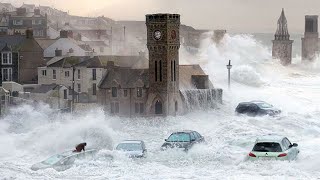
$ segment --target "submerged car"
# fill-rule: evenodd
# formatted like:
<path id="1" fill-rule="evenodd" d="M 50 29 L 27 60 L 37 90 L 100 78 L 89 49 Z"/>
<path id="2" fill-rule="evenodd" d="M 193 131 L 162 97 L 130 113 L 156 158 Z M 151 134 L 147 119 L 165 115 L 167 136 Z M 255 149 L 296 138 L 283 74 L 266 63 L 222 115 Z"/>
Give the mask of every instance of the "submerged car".
<path id="1" fill-rule="evenodd" d="M 254 146 L 252 150 L 248 155 L 248 159 L 251 160 L 294 160 L 296 159 L 298 154 L 299 154 L 298 144 L 294 143 L 292 144 L 287 137 L 277 136 L 264 136 L 257 139 Z"/>
<path id="2" fill-rule="evenodd" d="M 73 150 L 66 151 L 52 156 L 45 160 L 40 162 L 33 165 L 32 165 L 31 169 L 35 171 L 42 169 L 52 168 L 58 171 L 62 171 L 68 169 L 72 166 L 76 159 L 81 159 L 85 158 L 92 157 L 99 151 L 95 149 L 90 149 L 85 151 L 79 152 L 73 152 Z"/>
<path id="3" fill-rule="evenodd" d="M 246 114 L 250 116 L 267 115 L 273 116 L 281 113 L 281 110 L 278 109 L 267 103 L 263 101 L 253 101 L 249 102 L 241 102 L 236 108 L 236 112 L 240 114 Z"/>
<path id="4" fill-rule="evenodd" d="M 147 152 L 147 150 L 144 141 L 140 140 L 126 140 L 117 145 L 117 147 L 115 148 L 117 151 L 121 151 L 125 153 L 125 154 L 131 158 L 136 158 L 145 157 Z"/>
<path id="5" fill-rule="evenodd" d="M 161 149 L 164 150 L 168 148 L 180 148 L 186 151 L 187 151 L 194 145 L 198 143 L 201 143 L 205 141 L 204 137 L 199 134 L 198 132 L 190 130 L 184 130 L 186 131 L 175 132 L 171 134 L 168 138 L 169 139 L 165 139 L 165 143 L 161 146 Z"/>

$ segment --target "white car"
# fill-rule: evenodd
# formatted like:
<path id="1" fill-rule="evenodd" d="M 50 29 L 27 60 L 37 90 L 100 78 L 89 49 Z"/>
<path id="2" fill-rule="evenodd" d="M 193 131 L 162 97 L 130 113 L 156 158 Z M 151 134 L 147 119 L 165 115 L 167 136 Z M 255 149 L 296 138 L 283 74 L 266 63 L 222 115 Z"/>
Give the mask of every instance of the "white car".
<path id="1" fill-rule="evenodd" d="M 121 151 L 125 153 L 128 156 L 132 158 L 136 158 L 145 157 L 146 155 L 147 150 L 143 141 L 139 140 L 126 140 L 117 145 L 117 147 L 115 148 L 117 151 Z"/>
<path id="2" fill-rule="evenodd" d="M 281 136 L 274 136 L 268 135 L 270 136 L 265 136 L 258 138 L 257 139 L 254 146 L 252 150 L 248 155 L 248 160 L 287 160 L 291 161 L 296 159 L 299 152 L 299 149 L 297 148 L 298 144 L 294 143 L 292 144 L 288 139 L 288 138 Z"/>

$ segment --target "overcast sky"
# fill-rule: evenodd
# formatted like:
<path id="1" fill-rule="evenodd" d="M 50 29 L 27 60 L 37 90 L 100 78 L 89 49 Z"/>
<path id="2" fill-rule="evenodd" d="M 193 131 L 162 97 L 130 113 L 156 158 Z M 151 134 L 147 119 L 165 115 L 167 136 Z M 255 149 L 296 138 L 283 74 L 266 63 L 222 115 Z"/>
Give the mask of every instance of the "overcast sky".
<path id="1" fill-rule="evenodd" d="M 199 29 L 226 29 L 235 32 L 275 32 L 277 19 L 279 18 L 281 12 L 281 8 L 285 8 L 285 13 L 288 21 L 289 31 L 293 33 L 303 33 L 304 25 L 304 15 L 316 15 L 320 14 L 320 0 L 0 0 L 3 2 L 12 2 L 20 6 L 23 2 L 28 3 L 32 3 L 44 5 L 49 5 L 62 10 L 71 12 L 69 14 L 91 16 L 104 15 L 116 20 L 144 20 L 145 14 L 152 13 L 166 12 L 171 13 L 179 13 L 182 17 L 182 23 L 192 26 Z"/>

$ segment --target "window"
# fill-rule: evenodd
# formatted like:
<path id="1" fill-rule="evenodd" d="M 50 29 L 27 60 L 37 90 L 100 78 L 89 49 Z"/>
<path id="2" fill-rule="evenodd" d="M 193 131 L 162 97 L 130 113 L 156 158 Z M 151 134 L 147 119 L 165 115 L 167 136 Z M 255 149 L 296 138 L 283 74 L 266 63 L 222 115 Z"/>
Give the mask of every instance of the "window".
<path id="1" fill-rule="evenodd" d="M 12 81 L 12 68 L 2 68 L 2 81 Z"/>
<path id="2" fill-rule="evenodd" d="M 143 88 L 139 87 L 137 89 L 137 97 L 142 97 L 142 89 Z"/>
<path id="3" fill-rule="evenodd" d="M 145 113 L 144 112 L 144 103 L 135 103 L 135 113 L 138 114 L 140 113 L 141 114 Z"/>
<path id="4" fill-rule="evenodd" d="M 253 151 L 262 152 L 282 152 L 282 151 L 281 147 L 279 143 L 269 142 L 262 142 L 258 143 L 254 146 Z"/>
<path id="5" fill-rule="evenodd" d="M 171 61 L 171 81 L 174 81 L 174 64 L 173 66 L 174 62 L 175 61 Z"/>
<path id="6" fill-rule="evenodd" d="M 78 71 L 78 79 L 81 79 L 81 72 L 79 68 Z"/>
<path id="7" fill-rule="evenodd" d="M 56 70 L 53 70 L 53 78 L 55 81 L 56 77 Z"/>
<path id="8" fill-rule="evenodd" d="M 194 140 L 196 140 L 196 138 L 193 132 L 189 135 L 191 135 L 191 141 Z"/>
<path id="9" fill-rule="evenodd" d="M 40 37 L 44 36 L 44 33 L 43 32 L 45 31 L 41 30 L 35 30 L 34 29 L 33 34 L 35 37 Z"/>
<path id="10" fill-rule="evenodd" d="M 176 81 L 176 61 L 174 61 L 174 81 Z"/>
<path id="11" fill-rule="evenodd" d="M 65 71 L 65 77 L 69 77 L 70 74 L 69 71 Z"/>
<path id="12" fill-rule="evenodd" d="M 160 82 L 162 82 L 162 60 L 160 60 L 159 62 L 160 66 L 159 64 L 160 68 L 159 72 L 160 74 Z"/>
<path id="13" fill-rule="evenodd" d="M 47 71 L 46 70 L 42 70 L 42 76 L 46 76 L 47 75 Z"/>
<path id="14" fill-rule="evenodd" d="M 139 113 L 139 103 L 135 103 L 135 113 Z"/>
<path id="15" fill-rule="evenodd" d="M 13 20 L 13 25 L 23 25 L 23 20 Z"/>
<path id="16" fill-rule="evenodd" d="M 117 88 L 116 87 L 112 87 L 112 97 L 117 97 Z"/>
<path id="17" fill-rule="evenodd" d="M 119 113 L 119 102 L 111 102 L 111 112 L 112 114 L 116 114 Z"/>
<path id="18" fill-rule="evenodd" d="M 65 99 L 69 98 L 67 96 L 67 89 L 65 89 L 64 92 L 64 99 Z"/>
<path id="19" fill-rule="evenodd" d="M 128 93 L 128 90 L 124 90 L 124 97 L 127 97 Z"/>
<path id="20" fill-rule="evenodd" d="M 158 71 L 157 66 L 158 62 L 156 60 L 155 62 L 155 82 L 159 81 L 158 80 L 158 74 L 157 69 Z"/>
<path id="21" fill-rule="evenodd" d="M 144 104 L 142 103 L 140 103 L 140 114 L 143 114 L 144 112 Z"/>
<path id="22" fill-rule="evenodd" d="M 32 24 L 35 25 L 41 25 L 42 24 L 42 20 L 39 20 L 35 19 L 37 20 L 32 20 Z"/>
<path id="23" fill-rule="evenodd" d="M 12 63 L 12 53 L 10 52 L 6 52 L 2 53 L 2 64 L 5 65 L 11 65 Z"/>
<path id="24" fill-rule="evenodd" d="M 80 94 L 81 90 L 81 84 L 78 83 L 77 85 L 78 87 L 78 91 Z"/>
<path id="25" fill-rule="evenodd" d="M 92 79 L 95 80 L 96 80 L 96 69 L 92 69 Z"/>
<path id="26" fill-rule="evenodd" d="M 96 93 L 96 83 L 93 83 L 92 86 L 93 91 L 93 95 L 96 95 L 97 91 Z"/>

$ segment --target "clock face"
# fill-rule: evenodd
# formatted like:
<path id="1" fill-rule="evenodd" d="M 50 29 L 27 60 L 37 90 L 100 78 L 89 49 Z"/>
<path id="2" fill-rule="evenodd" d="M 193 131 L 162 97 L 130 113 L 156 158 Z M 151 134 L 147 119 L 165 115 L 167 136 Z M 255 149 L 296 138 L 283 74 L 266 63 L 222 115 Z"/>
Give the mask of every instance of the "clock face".
<path id="1" fill-rule="evenodd" d="M 172 30 L 171 33 L 171 37 L 173 40 L 177 38 L 176 37 L 177 35 L 175 30 Z"/>
<path id="2" fill-rule="evenodd" d="M 157 40 L 161 39 L 162 34 L 161 33 L 159 30 L 156 30 L 154 33 L 154 38 Z"/>

